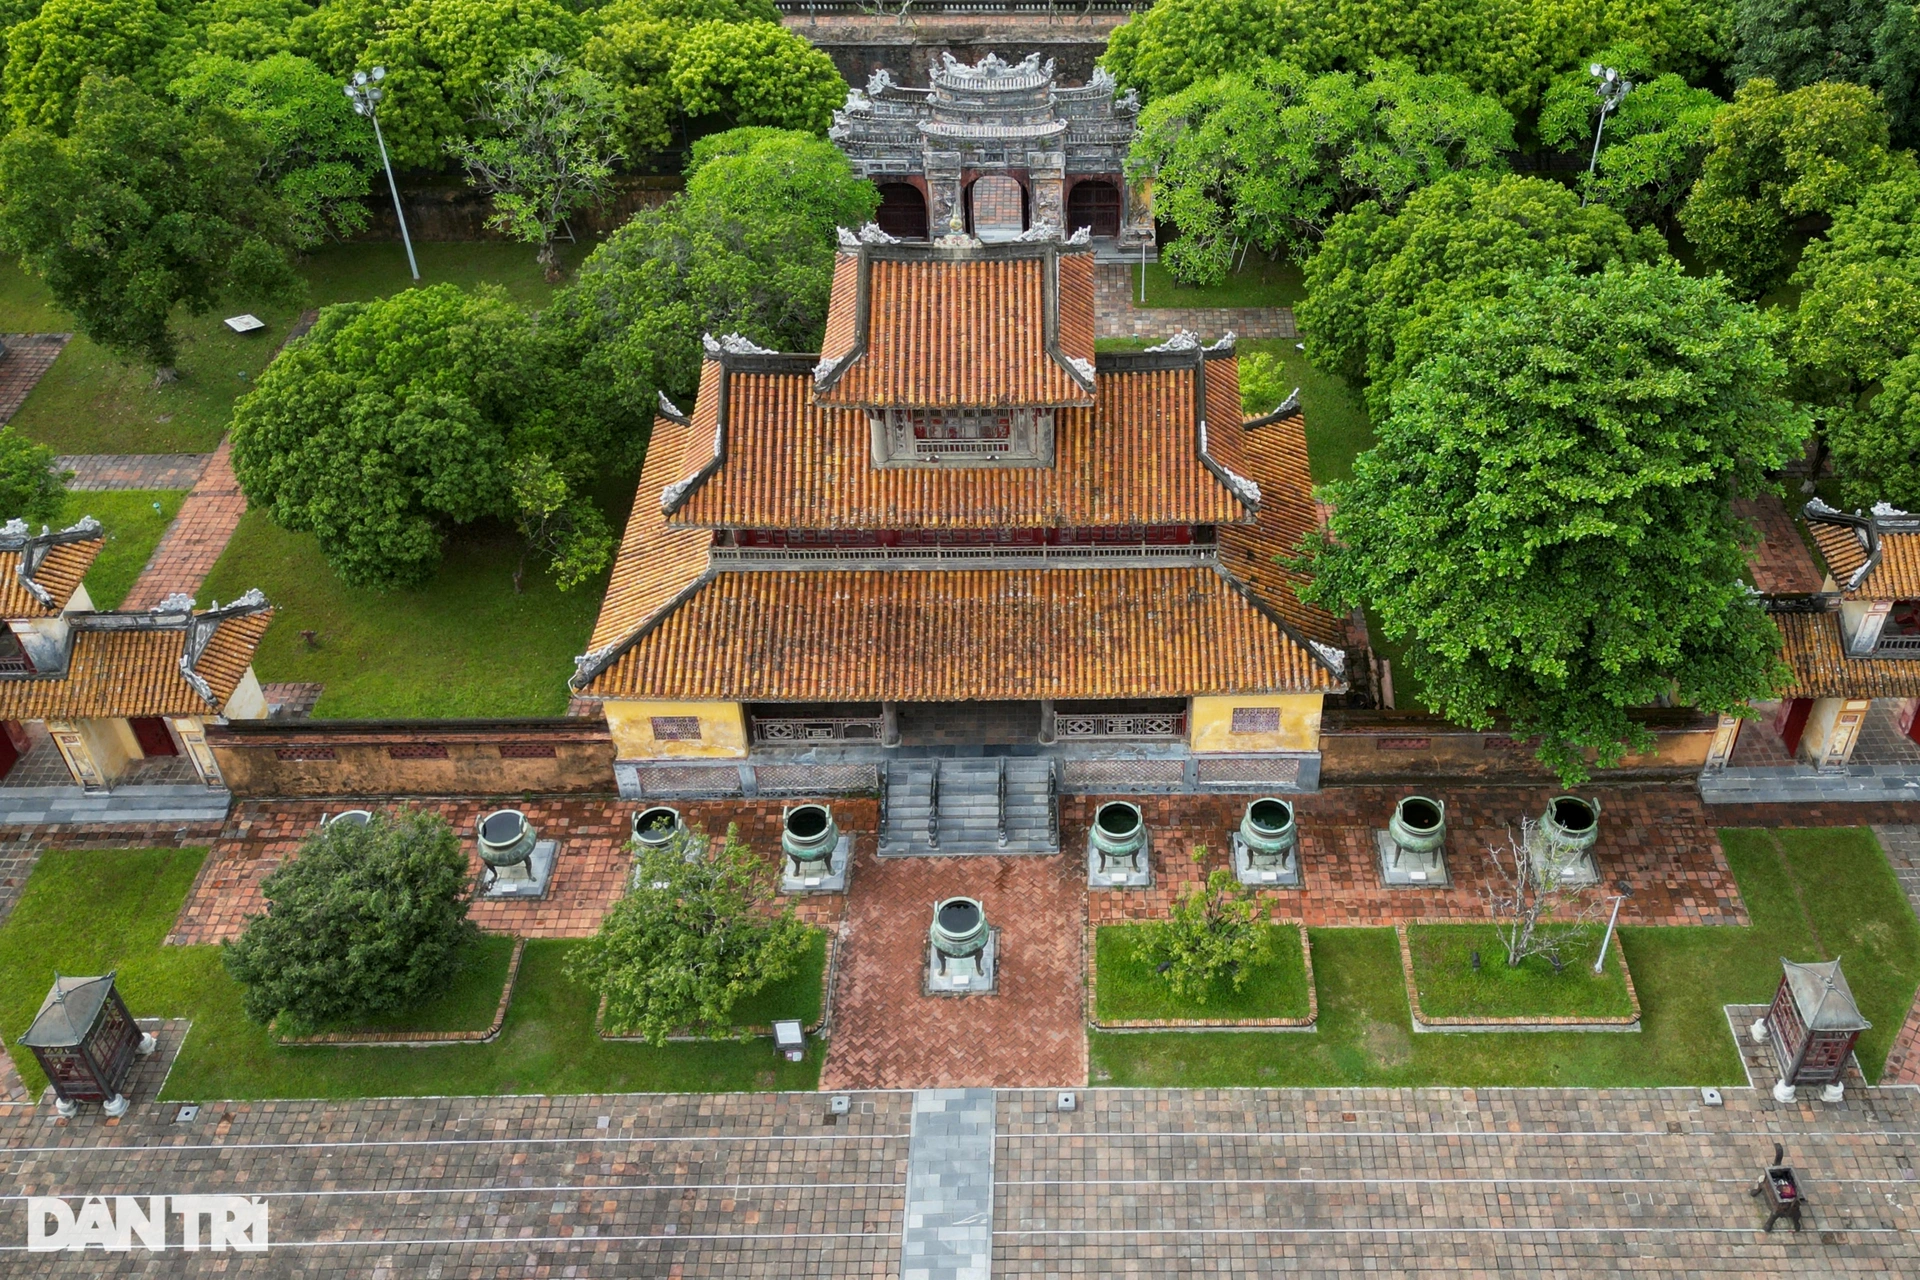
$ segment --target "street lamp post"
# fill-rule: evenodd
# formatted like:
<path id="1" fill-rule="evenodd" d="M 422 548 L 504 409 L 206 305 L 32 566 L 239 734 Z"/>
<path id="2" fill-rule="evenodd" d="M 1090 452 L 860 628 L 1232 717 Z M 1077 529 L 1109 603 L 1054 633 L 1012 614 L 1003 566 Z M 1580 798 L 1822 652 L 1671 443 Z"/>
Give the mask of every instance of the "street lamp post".
<path id="1" fill-rule="evenodd" d="M 379 85 L 386 73 L 384 66 L 374 66 L 370 72 L 356 71 L 344 90 L 357 113 L 366 116 L 373 124 L 377 143 L 388 180 L 413 280 L 419 281 L 420 277 L 391 165 L 377 119 L 377 106 L 385 94 Z"/>
<path id="2" fill-rule="evenodd" d="M 1612 910 L 1599 955 L 1593 967 L 1594 974 L 1598 975 L 1603 973 L 1606 954 L 1614 932 L 1621 903 L 1631 895 L 1631 887 L 1627 881 L 1622 880 L 1615 883 L 1619 894 L 1614 897 Z"/>
<path id="3" fill-rule="evenodd" d="M 1591 179 L 1597 165 L 1597 157 L 1606 118 L 1609 112 L 1616 109 L 1633 86 L 1631 81 L 1626 79 L 1615 69 L 1596 62 L 1589 65 L 1589 72 L 1597 82 L 1595 90 L 1601 101 L 1601 111 L 1590 161 L 1588 174 Z M 1583 193 L 1582 205 L 1587 204 L 1587 196 Z"/>

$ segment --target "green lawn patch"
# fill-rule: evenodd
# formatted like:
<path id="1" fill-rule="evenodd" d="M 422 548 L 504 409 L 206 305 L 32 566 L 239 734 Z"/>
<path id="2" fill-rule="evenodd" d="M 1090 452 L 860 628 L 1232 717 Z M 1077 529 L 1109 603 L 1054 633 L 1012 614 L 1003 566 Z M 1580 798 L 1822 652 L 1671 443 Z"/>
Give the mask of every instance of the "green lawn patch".
<path id="1" fill-rule="evenodd" d="M 210 452 L 229 426 L 234 402 L 248 390 L 306 308 L 385 296 L 412 285 L 401 244 L 353 243 L 327 246 L 306 257 L 299 267 L 308 284 L 307 297 L 284 305 L 257 298 L 231 298 L 205 316 L 176 315 L 181 341 L 176 382 L 154 387 L 151 368 L 126 363 L 81 336 L 72 318 L 55 304 L 45 285 L 14 262 L 0 263 L 0 332 L 72 332 L 76 335 L 11 420 L 17 431 L 64 454 Z M 423 284 L 493 282 L 525 306 L 542 307 L 555 286 L 547 284 L 528 244 L 490 241 L 416 244 Z M 265 329 L 241 336 L 224 327 L 225 316 L 251 311 L 267 324 Z M 586 243 L 560 246 L 563 266 L 570 269 L 592 248 Z"/>
<path id="2" fill-rule="evenodd" d="M 1310 471 L 1315 485 L 1350 478 L 1354 458 L 1373 444 L 1373 433 L 1360 391 L 1340 377 L 1318 370 L 1297 347 L 1295 340 L 1286 339 L 1243 340 L 1236 345 L 1242 355 L 1261 351 L 1279 356 L 1287 376 L 1287 385 L 1300 387 L 1302 411 L 1305 417 Z M 1258 412 L 1269 412 L 1275 405 L 1259 407 Z"/>
<path id="3" fill-rule="evenodd" d="M 450 983 L 442 993 L 411 1009 L 369 1020 L 304 1028 L 290 1026 L 284 1017 L 277 1022 L 275 1030 L 282 1035 L 339 1033 L 446 1032 L 483 1032 L 491 1026 L 510 973 L 515 938 L 496 934 L 479 934 L 459 950 Z"/>
<path id="4" fill-rule="evenodd" d="M 1920 928 L 1875 839 L 1865 828 L 1785 831 L 1723 830 L 1722 841 L 1753 923 L 1751 927 L 1631 927 L 1618 932 L 1642 1008 L 1642 1033 L 1538 1033 L 1525 1035 L 1413 1034 L 1395 935 L 1391 929 L 1318 929 L 1311 931 L 1319 1003 L 1318 1034 L 1311 1037 L 1256 1037 L 1223 1033 L 1090 1035 L 1090 1062 L 1095 1082 L 1132 1086 L 1545 1086 L 1626 1087 L 1745 1084 L 1738 1051 L 1727 1026 L 1723 1005 L 1766 1003 L 1778 984 L 1780 956 L 1803 961 L 1841 957 L 1863 1012 L 1875 1027 L 1861 1039 L 1857 1052 L 1868 1079 L 1876 1079 L 1920 983 Z"/>
<path id="5" fill-rule="evenodd" d="M 139 576 L 164 533 L 177 514 L 186 494 L 185 490 L 117 490 L 68 493 L 58 524 L 68 526 L 91 514 L 103 526 L 103 547 L 86 574 L 85 585 L 95 608 L 105 610 L 116 609 Z"/>
<path id="6" fill-rule="evenodd" d="M 1610 952 L 1604 973 L 1596 976 L 1591 967 L 1604 931 L 1604 925 L 1582 926 L 1562 949 L 1563 968 L 1557 973 L 1546 956 L 1529 956 L 1517 967 L 1510 967 L 1496 926 L 1490 925 L 1410 925 L 1407 930 L 1421 1012 L 1428 1018 L 1626 1018 L 1634 1013 L 1625 974 Z M 1476 972 L 1471 959 L 1477 951 L 1481 962 Z"/>
<path id="7" fill-rule="evenodd" d="M 165 1087 L 168 1100 L 656 1091 L 811 1090 L 817 1086 L 821 1049 L 814 1045 L 802 1063 L 788 1064 L 763 1040 L 674 1044 L 661 1048 L 603 1041 L 594 1033 L 595 994 L 562 973 L 570 940 L 534 940 L 527 943 L 513 1001 L 500 1036 L 491 1043 L 421 1049 L 282 1047 L 241 1012 L 241 990 L 225 973 L 217 947 L 165 947 L 161 944 L 205 855 L 203 848 L 43 853 L 13 915 L 0 931 L 0 1029 L 30 1090 L 45 1083 L 29 1052 L 13 1050 L 13 1040 L 31 1019 L 56 970 L 73 975 L 119 967 L 125 999 L 137 1017 L 190 1017 L 194 1024 Z"/>
<path id="8" fill-rule="evenodd" d="M 530 566 L 523 595 L 514 593 L 511 577 L 519 545 L 510 529 L 484 523 L 456 530 L 448 537 L 445 559 L 433 579 L 418 589 L 381 592 L 352 588 L 335 576 L 311 535 L 288 533 L 259 510 L 247 512 L 203 588 L 202 598 L 227 600 L 258 585 L 277 610 L 253 663 L 262 681 L 319 681 L 326 686 L 314 713 L 321 718 L 473 718 L 564 714 L 574 656 L 584 652 L 607 582 L 607 573 L 562 593 L 545 574 Z M 624 525 L 623 509 L 610 515 L 615 529 Z M 311 646 L 300 633 L 315 632 Z"/>
<path id="9" fill-rule="evenodd" d="M 1272 260 L 1255 251 L 1249 253 L 1241 269 L 1228 275 L 1220 285 L 1190 286 L 1179 283 L 1158 260 L 1146 264 L 1146 301 L 1140 302 L 1140 267 L 1136 261 L 1129 273 L 1134 303 L 1146 309 L 1200 307 L 1291 307 L 1306 297 L 1302 269 L 1289 259 Z"/>
<path id="10" fill-rule="evenodd" d="M 1259 1019 L 1306 1019 L 1312 1015 L 1310 984 L 1296 926 L 1292 924 L 1266 925 L 1270 932 L 1270 959 L 1254 968 L 1238 991 L 1226 977 L 1216 982 L 1203 1003 L 1178 999 L 1147 953 L 1145 925 L 1105 925 L 1096 930 L 1095 1018 L 1111 1022 L 1172 1020 L 1226 1022 Z"/>

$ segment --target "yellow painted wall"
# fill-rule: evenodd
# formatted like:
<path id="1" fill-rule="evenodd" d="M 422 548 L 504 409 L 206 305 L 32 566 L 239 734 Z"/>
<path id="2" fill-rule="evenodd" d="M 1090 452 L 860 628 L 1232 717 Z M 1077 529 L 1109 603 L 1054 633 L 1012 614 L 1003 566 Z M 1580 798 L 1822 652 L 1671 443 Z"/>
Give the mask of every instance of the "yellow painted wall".
<path id="1" fill-rule="evenodd" d="M 144 757 L 128 721 L 120 718 L 79 719 L 75 725 L 100 775 L 110 785 L 118 780 L 131 762 Z"/>
<path id="2" fill-rule="evenodd" d="M 747 755 L 747 736 L 742 705 L 732 702 L 702 701 L 654 702 L 609 699 L 602 704 L 618 759 L 697 758 L 741 758 Z M 695 717 L 701 723 L 699 740 L 655 740 L 651 722 L 656 717 Z"/>
<path id="3" fill-rule="evenodd" d="M 1190 747 L 1193 752 L 1318 751 L 1323 695 L 1321 694 L 1197 697 L 1191 700 Z M 1276 708 L 1280 711 L 1278 732 L 1234 733 L 1232 727 L 1233 710 L 1238 707 Z"/>
<path id="4" fill-rule="evenodd" d="M 223 717 L 230 720 L 242 719 L 246 720 L 265 719 L 269 716 L 269 705 L 253 668 L 249 666 L 222 710 Z"/>
<path id="5" fill-rule="evenodd" d="M 1848 762 L 1871 702 L 1864 699 L 1823 698 L 1814 700 L 1798 750 L 1802 759 L 1818 767 L 1837 767 Z"/>

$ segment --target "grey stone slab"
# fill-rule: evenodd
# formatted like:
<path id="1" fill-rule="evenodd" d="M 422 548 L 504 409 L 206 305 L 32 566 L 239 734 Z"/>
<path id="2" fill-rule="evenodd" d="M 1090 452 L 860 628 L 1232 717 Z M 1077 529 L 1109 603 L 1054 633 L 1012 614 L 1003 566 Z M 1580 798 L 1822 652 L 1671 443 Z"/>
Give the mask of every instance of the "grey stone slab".
<path id="1" fill-rule="evenodd" d="M 940 1089 L 915 1092 L 909 1144 L 905 1210 L 899 1274 L 902 1280 L 989 1280 L 992 1259 L 996 1098 L 991 1089 Z"/>

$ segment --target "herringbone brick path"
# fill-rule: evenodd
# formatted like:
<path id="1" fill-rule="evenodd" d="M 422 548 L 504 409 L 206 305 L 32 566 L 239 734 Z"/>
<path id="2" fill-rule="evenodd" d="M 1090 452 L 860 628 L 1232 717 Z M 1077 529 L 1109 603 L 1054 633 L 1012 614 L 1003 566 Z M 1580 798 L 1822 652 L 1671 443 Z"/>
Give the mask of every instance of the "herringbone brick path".
<path id="1" fill-rule="evenodd" d="M 635 804 L 608 798 L 550 798 L 528 802 L 496 797 L 421 800 L 415 806 L 440 813 L 469 846 L 475 875 L 482 871 L 473 834 L 480 816 L 509 804 L 523 810 L 543 838 L 553 838 L 562 845 L 547 897 L 538 901 L 478 900 L 470 916 L 482 929 L 527 937 L 580 937 L 590 935 L 625 889 L 631 858 L 626 849 Z M 260 884 L 294 853 L 327 813 L 355 807 L 383 807 L 371 801 L 343 799 L 328 801 L 243 801 L 235 805 L 166 941 L 178 945 L 209 944 L 238 936 L 249 918 L 266 910 Z M 730 822 L 739 824 L 741 838 L 767 858 L 770 871 L 778 855 L 782 802 L 764 801 L 746 805 L 689 801 L 676 806 L 690 825 L 720 837 Z M 871 842 L 878 811 L 874 800 L 840 800 L 832 802 L 836 821 L 856 838 L 856 849 Z M 799 898 L 797 915 L 830 928 L 839 921 L 843 899 L 839 894 Z"/>
<path id="2" fill-rule="evenodd" d="M 823 1089 L 985 1086 L 1079 1086 L 1088 1075 L 1082 1008 L 1083 871 L 1073 857 L 912 857 L 879 859 L 863 851 L 849 888 L 834 1001 L 833 1028 L 820 1082 Z M 928 929 L 934 902 L 953 895 L 978 898 L 998 934 L 999 966 L 995 992 L 957 996 L 924 994 Z"/>
<path id="3" fill-rule="evenodd" d="M 67 488 L 76 491 L 147 490 L 188 489 L 194 486 L 204 473 L 210 454 L 95 454 L 91 455 L 64 455 L 55 458 L 55 467 L 73 473 Z"/>
<path id="4" fill-rule="evenodd" d="M 1125 337 L 1164 339 L 1185 328 L 1210 343 L 1231 330 L 1243 339 L 1294 338 L 1298 336 L 1293 313 L 1290 308 L 1140 308 L 1132 303 L 1137 277 L 1129 274 L 1134 269 L 1118 263 L 1100 263 L 1096 269 L 1096 338 Z"/>
<path id="5" fill-rule="evenodd" d="M 1786 506 L 1779 497 L 1770 494 L 1755 498 L 1743 499 L 1735 503 L 1736 514 L 1752 522 L 1762 538 L 1749 554 L 1749 563 L 1757 590 L 1767 593 L 1806 593 L 1820 591 L 1824 577 L 1802 539 Z"/>
<path id="6" fill-rule="evenodd" d="M 230 463 L 230 439 L 223 439 L 137 580 L 120 607 L 128 610 L 149 609 L 176 593 L 197 597 L 202 583 L 223 552 L 246 508 L 246 498 L 237 485 Z"/>
<path id="7" fill-rule="evenodd" d="M 0 359 L 0 424 L 10 421 L 35 386 L 50 368 L 72 335 L 67 333 L 6 333 L 0 335 L 7 348 L 7 355 Z"/>

